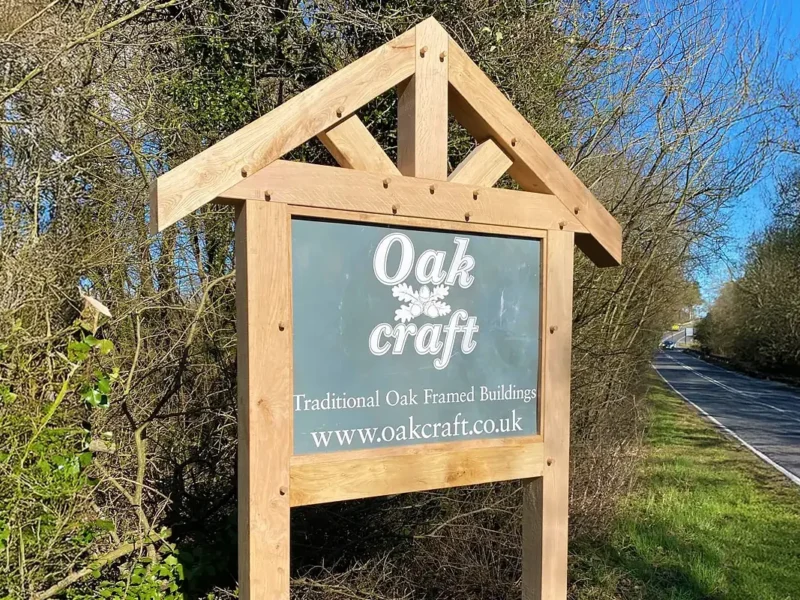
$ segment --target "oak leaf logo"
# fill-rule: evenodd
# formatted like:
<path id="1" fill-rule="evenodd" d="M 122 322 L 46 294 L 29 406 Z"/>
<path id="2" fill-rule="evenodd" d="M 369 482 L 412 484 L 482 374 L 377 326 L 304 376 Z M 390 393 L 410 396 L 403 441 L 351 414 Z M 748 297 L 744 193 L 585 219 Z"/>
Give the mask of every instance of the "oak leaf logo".
<path id="1" fill-rule="evenodd" d="M 451 311 L 451 307 L 446 303 L 442 301 L 449 293 L 449 286 L 437 285 L 432 290 L 426 285 L 422 285 L 417 292 L 410 285 L 403 283 L 392 287 L 392 295 L 405 304 L 395 311 L 395 321 L 406 323 L 421 315 L 433 318 L 448 315 Z"/>

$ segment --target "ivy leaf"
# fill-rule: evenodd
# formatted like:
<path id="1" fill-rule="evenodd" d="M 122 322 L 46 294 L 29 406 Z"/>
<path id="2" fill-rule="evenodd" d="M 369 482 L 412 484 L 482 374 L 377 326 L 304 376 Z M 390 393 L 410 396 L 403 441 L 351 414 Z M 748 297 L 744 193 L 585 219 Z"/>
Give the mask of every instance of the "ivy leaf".
<path id="1" fill-rule="evenodd" d="M 73 341 L 68 344 L 68 359 L 72 362 L 82 362 L 88 357 L 90 350 L 90 346 L 86 343 L 77 341 Z"/>
<path id="2" fill-rule="evenodd" d="M 114 525 L 113 521 L 101 519 L 97 519 L 94 523 L 97 528 L 103 531 L 111 531 L 115 529 L 115 525 Z"/>
<path id="3" fill-rule="evenodd" d="M 81 392 L 81 397 L 88 406 L 106 408 L 109 406 L 108 398 L 107 394 L 103 393 L 95 387 L 85 386 Z"/>
<path id="4" fill-rule="evenodd" d="M 110 393 L 111 385 L 108 376 L 103 376 L 98 379 L 97 384 L 97 390 L 102 393 L 106 395 Z"/>
<path id="5" fill-rule="evenodd" d="M 112 341 L 107 339 L 99 340 L 97 347 L 101 355 L 105 355 L 110 353 L 114 351 L 115 347 Z"/>
<path id="6" fill-rule="evenodd" d="M 95 329 L 94 324 L 93 324 L 88 321 L 79 319 L 74 322 L 74 323 L 80 327 L 82 329 L 87 332 L 91 332 Z"/>

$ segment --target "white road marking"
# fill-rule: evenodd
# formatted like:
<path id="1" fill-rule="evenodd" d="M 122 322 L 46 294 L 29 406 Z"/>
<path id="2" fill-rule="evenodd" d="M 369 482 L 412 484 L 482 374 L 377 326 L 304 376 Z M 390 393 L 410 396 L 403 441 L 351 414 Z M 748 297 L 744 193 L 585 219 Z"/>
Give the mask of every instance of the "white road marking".
<path id="1" fill-rule="evenodd" d="M 769 408 L 781 413 L 787 413 L 786 410 L 753 398 L 757 398 L 758 394 L 747 392 L 733 388 L 717 380 L 703 374 L 693 367 L 688 365 L 668 354 L 665 354 L 669 359 L 680 365 L 685 369 L 689 370 L 698 376 L 730 392 L 735 393 L 750 398 L 752 403 L 761 405 Z M 788 418 L 795 422 L 800 423 L 800 419 L 790 416 Z M 791 415 L 794 413 L 789 413 Z"/>
<path id="2" fill-rule="evenodd" d="M 756 397 L 756 395 L 754 394 L 733 388 L 717 380 L 703 374 L 698 371 L 693 367 L 682 362 L 668 354 L 667 355 L 668 358 L 680 365 L 685 369 L 692 371 L 696 375 L 730 392 L 749 397 Z"/>
<path id="3" fill-rule="evenodd" d="M 692 406 L 705 418 L 717 426 L 727 434 L 735 439 L 742 445 L 762 460 L 780 472 L 796 485 L 800 486 L 800 478 L 771 459 L 766 455 L 751 445 L 722 423 L 688 398 L 674 387 L 661 373 L 654 365 L 654 369 L 661 379 L 679 396 Z M 676 360 L 679 364 L 683 364 L 678 361 Z"/>

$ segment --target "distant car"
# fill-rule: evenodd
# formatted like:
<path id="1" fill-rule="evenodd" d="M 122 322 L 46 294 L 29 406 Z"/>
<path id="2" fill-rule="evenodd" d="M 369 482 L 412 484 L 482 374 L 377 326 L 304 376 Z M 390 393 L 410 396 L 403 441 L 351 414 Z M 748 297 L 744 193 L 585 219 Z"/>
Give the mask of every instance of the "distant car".
<path id="1" fill-rule="evenodd" d="M 662 343 L 662 348 L 667 349 L 671 349 L 675 346 L 675 342 L 671 340 L 667 340 Z"/>

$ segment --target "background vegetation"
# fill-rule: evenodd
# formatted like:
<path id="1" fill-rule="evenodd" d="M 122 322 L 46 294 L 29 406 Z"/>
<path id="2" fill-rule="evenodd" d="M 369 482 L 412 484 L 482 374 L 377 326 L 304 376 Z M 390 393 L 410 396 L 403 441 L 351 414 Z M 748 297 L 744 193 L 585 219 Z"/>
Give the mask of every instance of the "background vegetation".
<path id="1" fill-rule="evenodd" d="M 155 238 L 147 234 L 147 187 L 152 179 L 426 17 L 435 16 L 564 158 L 624 226 L 624 267 L 600 271 L 577 256 L 573 368 L 571 533 L 576 540 L 602 536 L 618 498 L 634 477 L 643 423 L 642 376 L 661 335 L 692 290 L 685 273 L 719 245 L 721 210 L 755 180 L 769 153 L 768 118 L 776 108 L 772 65 L 757 30 L 713 0 L 667 0 L 639 5 L 619 0 L 463 0 L 396 2 L 212 0 L 32 0 L 15 2 L 0 15 L 0 155 L 0 597 L 83 597 L 172 598 L 235 594 L 236 420 L 233 232 L 230 208 L 209 205 Z M 504 598 L 519 595 L 521 489 L 516 482 L 293 510 L 292 520 L 293 594 L 298 598 Z M 390 154 L 395 155 L 395 95 L 390 93 L 366 106 L 360 114 Z M 473 141 L 454 123 L 451 132 L 451 168 L 470 150 Z M 314 141 L 292 153 L 295 159 L 331 163 L 323 147 Z M 81 297 L 85 294 L 101 301 L 109 311 Z"/>
<path id="2" fill-rule="evenodd" d="M 794 167 L 780 179 L 777 191 L 772 224 L 749 243 L 741 277 L 726 284 L 698 328 L 698 340 L 706 351 L 729 359 L 743 367 L 770 374 L 797 377 L 800 372 L 800 289 L 796 284 L 800 266 L 800 169 Z"/>

